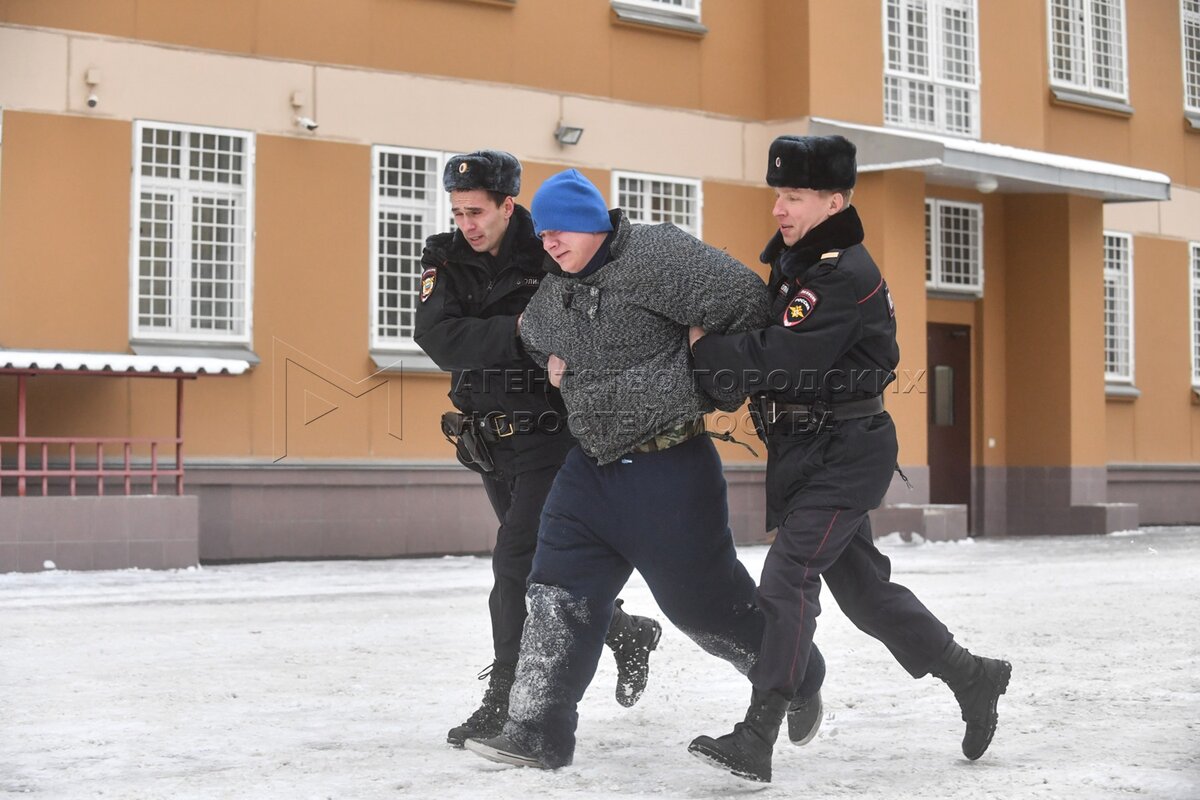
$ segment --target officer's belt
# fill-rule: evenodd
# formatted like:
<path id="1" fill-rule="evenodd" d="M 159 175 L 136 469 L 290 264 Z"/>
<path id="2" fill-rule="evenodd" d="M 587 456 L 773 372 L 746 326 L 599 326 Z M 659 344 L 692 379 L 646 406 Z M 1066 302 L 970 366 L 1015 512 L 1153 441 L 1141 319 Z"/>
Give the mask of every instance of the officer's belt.
<path id="1" fill-rule="evenodd" d="M 636 453 L 650 453 L 664 450 L 682 443 L 705 433 L 705 420 L 701 417 L 677 425 L 659 433 L 642 443 L 632 448 L 629 452 Z"/>
<path id="2" fill-rule="evenodd" d="M 776 425 L 782 422 L 790 423 L 799 432 L 804 432 L 804 427 L 809 428 L 808 432 L 818 432 L 826 427 L 830 421 L 843 421 L 874 416 L 884 411 L 884 402 L 881 394 L 873 397 L 829 405 L 820 403 L 806 404 L 783 403 L 766 398 L 757 398 L 755 402 L 762 421 L 768 432 Z"/>
<path id="3" fill-rule="evenodd" d="M 547 421 L 541 414 L 533 424 L 522 423 L 516 425 L 512 416 L 499 412 L 490 412 L 483 414 L 475 414 L 463 415 L 463 423 L 476 429 L 484 439 L 491 444 L 515 435 L 522 435 L 545 432 L 544 428 L 540 423 Z M 558 413 L 548 412 L 553 413 L 554 421 L 561 423 Z"/>

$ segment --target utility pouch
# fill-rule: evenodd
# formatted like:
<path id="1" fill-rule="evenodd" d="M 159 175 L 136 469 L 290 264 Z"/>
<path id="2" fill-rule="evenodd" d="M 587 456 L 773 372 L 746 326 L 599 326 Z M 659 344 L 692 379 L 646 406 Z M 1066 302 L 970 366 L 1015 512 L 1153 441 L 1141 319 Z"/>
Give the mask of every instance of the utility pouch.
<path id="1" fill-rule="evenodd" d="M 481 474 L 488 474 L 495 471 L 495 465 L 486 442 L 474 422 L 474 418 L 457 412 L 447 412 L 442 415 L 441 422 L 442 431 L 447 440 L 455 446 L 458 459 L 463 465 Z"/>

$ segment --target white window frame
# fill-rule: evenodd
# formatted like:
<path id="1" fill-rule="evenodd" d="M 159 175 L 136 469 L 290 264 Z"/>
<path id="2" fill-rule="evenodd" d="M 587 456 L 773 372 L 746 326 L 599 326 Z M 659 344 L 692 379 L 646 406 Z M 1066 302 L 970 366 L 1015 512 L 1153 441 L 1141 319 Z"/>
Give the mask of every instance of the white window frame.
<path id="1" fill-rule="evenodd" d="M 1191 379 L 1193 388 L 1200 392 L 1200 243 L 1189 243 L 1190 298 L 1191 356 Z"/>
<path id="2" fill-rule="evenodd" d="M 640 7 L 659 13 L 684 17 L 692 20 L 699 21 L 701 16 L 701 0 L 683 0 L 679 3 L 670 2 L 670 0 L 620 0 L 621 5 Z"/>
<path id="3" fill-rule="evenodd" d="M 1047 0 L 1047 42 L 1049 77 L 1052 86 L 1105 98 L 1114 99 L 1127 102 L 1129 97 L 1129 72 L 1127 16 L 1125 0 Z M 1119 90 L 1100 86 L 1095 63 L 1096 40 L 1092 14 L 1096 2 L 1115 3 L 1119 6 L 1120 41 L 1119 64 L 1121 83 Z M 1082 18 L 1076 20 L 1079 40 L 1074 46 L 1079 48 L 1079 52 L 1072 52 L 1069 60 L 1082 62 L 1083 80 L 1072 80 L 1056 76 L 1056 64 L 1054 19 L 1056 6 Z"/>
<path id="4" fill-rule="evenodd" d="M 928 291 L 949 293 L 973 297 L 982 297 L 984 288 L 984 216 L 982 204 L 926 198 L 925 209 L 927 218 L 926 231 L 926 287 Z M 943 264 L 944 254 L 941 248 L 942 222 L 940 213 L 943 208 L 967 212 L 974 226 L 974 241 L 970 246 L 974 248 L 975 260 L 971 265 L 976 278 L 975 282 L 969 284 L 950 282 L 945 279 Z"/>
<path id="5" fill-rule="evenodd" d="M 135 120 L 132 140 L 132 169 L 130 219 L 129 290 L 129 336 L 131 341 L 149 342 L 242 344 L 250 345 L 253 339 L 255 216 L 256 137 L 253 131 L 142 120 Z M 244 182 L 241 192 L 244 198 L 243 262 L 243 332 L 229 335 L 210 329 L 178 330 L 179 324 L 190 318 L 189 296 L 181 288 L 190 285 L 191 239 L 188 224 L 174 225 L 173 282 L 177 288 L 174 296 L 176 329 L 140 328 L 140 209 L 142 192 L 159 189 L 176 195 L 176 221 L 186 218 L 180 211 L 190 208 L 193 197 L 205 194 L 205 187 L 209 186 L 222 193 L 232 193 L 226 185 L 194 181 L 182 177 L 175 179 L 142 176 L 141 164 L 142 134 L 146 129 L 176 131 L 184 138 L 193 133 L 236 137 L 244 140 L 243 163 Z M 181 168 L 187 168 L 181 157 Z"/>
<path id="6" fill-rule="evenodd" d="M 1200 0 L 1180 0 L 1181 4 L 1180 21 L 1183 75 L 1184 81 L 1184 109 L 1194 115 L 1200 115 Z M 1188 29 L 1189 22 L 1193 27 L 1195 34 L 1189 48 Z M 1194 6 L 1195 10 L 1188 10 L 1188 4 Z"/>
<path id="7" fill-rule="evenodd" d="M 379 318 L 380 242 L 379 227 L 381 214 L 390 210 L 405 211 L 417 207 L 402 200 L 380 197 L 380 154 L 406 155 L 434 159 L 436 165 L 434 193 L 435 199 L 432 210 L 438 223 L 425 236 L 453 230 L 448 194 L 441 185 L 445 164 L 454 154 L 448 152 L 390 145 L 374 145 L 371 152 L 372 164 L 370 215 L 370 296 L 369 345 L 371 350 L 418 353 L 422 352 L 413 338 L 404 336 L 394 337 L 381 336 Z M 419 290 L 415 285 L 421 276 L 419 270 L 415 277 L 413 295 L 415 311 Z"/>
<path id="8" fill-rule="evenodd" d="M 1104 366 L 1106 383 L 1132 385 L 1135 376 L 1134 268 L 1133 236 L 1129 234 L 1105 230 L 1104 234 L 1103 257 L 1105 304 L 1104 333 Z M 1108 297 L 1110 282 L 1115 282 L 1119 291 L 1122 281 L 1126 290 L 1125 331 L 1115 331 L 1111 338 L 1108 316 Z M 1116 352 L 1115 360 L 1119 367 L 1122 359 L 1127 366 L 1124 371 L 1109 369 L 1109 338 L 1125 341 L 1125 353 Z M 1118 241 L 1127 257 L 1124 264 L 1112 265 L 1109 258 L 1110 240 Z"/>
<path id="9" fill-rule="evenodd" d="M 610 196 L 614 205 L 625 210 L 630 222 L 642 224 L 657 224 L 668 221 L 697 238 L 702 238 L 703 230 L 703 184 L 699 179 L 659 174 L 613 170 L 612 175 Z M 679 225 L 672 220 L 655 219 L 644 215 L 635 215 L 623 201 L 620 186 L 621 179 L 634 180 L 649 182 L 653 181 L 677 184 L 694 189 L 696 210 L 694 231 Z M 643 190 L 643 196 L 648 196 L 648 188 Z"/>
<path id="10" fill-rule="evenodd" d="M 954 136 L 978 139 L 980 135 L 980 109 L 981 97 L 979 17 L 977 0 L 882 0 L 884 76 L 884 118 L 886 126 L 931 131 Z M 919 7 L 925 10 L 927 37 L 925 41 L 927 70 L 923 73 L 892 64 L 889 24 L 889 9 L 895 7 L 903 29 L 907 8 Z M 944 13 L 947 8 L 970 9 L 972 46 L 970 70 L 973 80 L 965 81 L 947 75 L 945 51 L 947 47 Z M 933 119 L 927 123 L 917 118 L 908 99 L 912 89 L 924 87 L 933 95 Z M 954 92 L 964 92 L 970 104 L 969 121 L 965 127 L 950 124 L 949 95 Z M 891 113 L 893 104 L 889 102 L 889 86 L 896 83 L 899 99 L 896 104 L 899 113 Z M 899 46 L 901 60 L 906 60 L 909 40 L 901 31 Z"/>

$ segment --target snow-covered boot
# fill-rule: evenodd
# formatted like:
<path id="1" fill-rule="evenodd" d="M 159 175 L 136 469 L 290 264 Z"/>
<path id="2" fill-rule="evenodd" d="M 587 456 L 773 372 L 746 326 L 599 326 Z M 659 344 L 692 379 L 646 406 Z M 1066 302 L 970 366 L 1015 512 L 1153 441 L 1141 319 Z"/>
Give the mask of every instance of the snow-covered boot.
<path id="1" fill-rule="evenodd" d="M 932 668 L 930 673 L 945 682 L 952 690 L 960 706 L 966 727 L 962 745 L 963 754 L 971 761 L 983 756 L 992 740 L 998 721 L 997 705 L 999 696 L 1005 693 L 1011 676 L 1011 664 L 1005 661 L 974 656 L 952 640 Z"/>
<path id="2" fill-rule="evenodd" d="M 661 625 L 652 618 L 630 615 L 622 610 L 622 600 L 617 600 L 605 643 L 613 652 L 618 671 L 615 697 L 622 706 L 629 707 L 637 703 L 645 689 L 648 681 L 650 653 L 656 648 L 662 632 Z"/>
<path id="3" fill-rule="evenodd" d="M 744 721 L 736 724 L 732 733 L 716 738 L 701 736 L 693 740 L 688 751 L 715 767 L 727 770 L 736 776 L 753 781 L 769 783 L 772 777 L 772 754 L 781 724 L 788 709 L 790 700 L 787 696 L 777 692 L 762 692 L 755 690 Z"/>
<path id="4" fill-rule="evenodd" d="M 794 745 L 800 746 L 808 744 L 816 736 L 821 724 L 823 716 L 823 707 L 820 691 L 808 698 L 795 697 L 791 700 L 787 712 L 787 724 L 789 741 Z"/>
<path id="5" fill-rule="evenodd" d="M 481 738 L 469 737 L 465 743 L 465 748 L 490 761 L 521 767 L 529 767 L 541 769 L 550 769 L 554 768 L 533 753 L 520 746 L 507 736 L 500 735 L 490 738 Z"/>
<path id="6" fill-rule="evenodd" d="M 489 678 L 489 683 L 480 706 L 464 723 L 451 729 L 447 736 L 447 743 L 456 748 L 462 748 L 467 738 L 486 739 L 500 734 L 509 714 L 509 697 L 515 678 L 515 665 L 496 661 L 479 673 L 479 679 Z"/>

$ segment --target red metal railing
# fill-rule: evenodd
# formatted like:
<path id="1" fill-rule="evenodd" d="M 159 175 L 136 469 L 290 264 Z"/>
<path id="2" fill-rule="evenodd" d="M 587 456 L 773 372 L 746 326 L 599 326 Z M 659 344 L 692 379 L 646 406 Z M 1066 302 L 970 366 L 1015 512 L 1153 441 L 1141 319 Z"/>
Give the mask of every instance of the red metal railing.
<path id="1" fill-rule="evenodd" d="M 172 376 L 176 381 L 176 435 L 172 437 L 146 438 L 120 437 L 32 437 L 27 434 L 27 378 L 40 373 L 30 372 L 16 372 L 18 384 L 17 433 L 16 437 L 0 437 L 0 495 L 3 491 L 4 478 L 16 478 L 18 496 L 26 497 L 30 483 L 40 481 L 42 496 L 48 495 L 52 479 L 57 483 L 65 479 L 70 496 L 76 496 L 80 479 L 96 478 L 97 495 L 105 494 L 105 478 L 122 480 L 124 494 L 131 495 L 134 479 L 149 478 L 151 494 L 158 495 L 159 478 L 174 478 L 176 494 L 182 495 L 184 481 L 182 424 L 183 418 L 183 381 L 195 376 Z M 120 447 L 123 455 L 121 467 L 105 466 L 105 445 Z M 149 446 L 150 462 L 148 467 L 135 467 L 132 462 L 133 448 Z M 50 466 L 50 447 L 67 448 L 68 466 Z M 77 456 L 80 448 L 95 448 L 94 466 L 79 468 Z M 174 448 L 174 464 L 168 467 L 159 466 L 159 446 L 165 444 Z M 3 456 L 5 449 L 14 445 L 16 449 L 16 466 L 4 467 Z M 139 377 L 111 373 L 75 372 L 74 374 L 98 374 L 110 377 Z M 40 454 L 40 458 L 31 466 L 30 449 Z"/>

